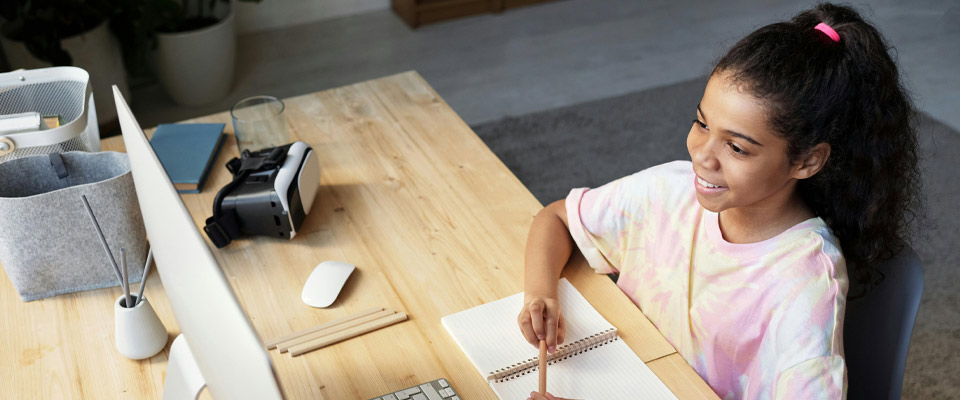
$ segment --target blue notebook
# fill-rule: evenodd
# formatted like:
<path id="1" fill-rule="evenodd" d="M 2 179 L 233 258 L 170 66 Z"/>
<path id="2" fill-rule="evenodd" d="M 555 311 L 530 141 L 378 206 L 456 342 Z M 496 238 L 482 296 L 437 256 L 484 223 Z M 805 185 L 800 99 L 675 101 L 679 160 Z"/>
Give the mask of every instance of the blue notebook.
<path id="1" fill-rule="evenodd" d="M 160 161 L 178 192 L 183 193 L 199 193 L 202 189 L 207 176 L 223 142 L 223 123 L 210 123 L 206 124 L 159 124 L 150 142 Z"/>

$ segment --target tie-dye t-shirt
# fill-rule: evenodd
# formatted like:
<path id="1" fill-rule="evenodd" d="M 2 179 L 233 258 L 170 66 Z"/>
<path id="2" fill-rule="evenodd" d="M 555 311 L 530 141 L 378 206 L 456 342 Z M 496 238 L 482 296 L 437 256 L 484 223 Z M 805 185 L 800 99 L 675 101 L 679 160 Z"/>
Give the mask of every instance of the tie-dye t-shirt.
<path id="1" fill-rule="evenodd" d="M 696 197 L 692 164 L 684 160 L 656 166 L 594 189 L 575 189 L 565 198 L 570 234 L 592 267 L 599 273 L 620 273 L 617 284 L 722 399 L 838 399 L 846 396 L 846 374 L 842 343 L 842 325 L 847 287 L 845 264 L 837 240 L 821 218 L 808 219 L 765 241 L 747 244 L 725 242 L 719 227 L 718 214 L 702 209 Z"/>

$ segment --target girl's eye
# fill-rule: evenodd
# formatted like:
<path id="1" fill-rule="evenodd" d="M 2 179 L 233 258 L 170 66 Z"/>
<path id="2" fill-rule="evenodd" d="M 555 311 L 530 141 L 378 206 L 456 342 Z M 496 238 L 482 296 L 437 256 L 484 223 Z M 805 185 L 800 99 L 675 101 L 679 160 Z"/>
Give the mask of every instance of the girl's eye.
<path id="1" fill-rule="evenodd" d="M 728 143 L 728 144 L 733 152 L 738 155 L 746 155 L 747 153 L 741 148 L 735 144 L 731 142 L 732 143 Z"/>
<path id="2" fill-rule="evenodd" d="M 698 119 L 694 119 L 691 121 L 697 124 L 703 129 L 707 129 L 709 127 L 703 122 L 702 122 Z"/>

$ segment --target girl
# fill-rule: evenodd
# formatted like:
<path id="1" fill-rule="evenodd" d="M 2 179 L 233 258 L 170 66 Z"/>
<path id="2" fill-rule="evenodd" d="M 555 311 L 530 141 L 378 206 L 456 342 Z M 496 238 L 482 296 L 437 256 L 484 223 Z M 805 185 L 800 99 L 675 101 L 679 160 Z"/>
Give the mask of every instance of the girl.
<path id="1" fill-rule="evenodd" d="M 551 353 L 563 342 L 565 322 L 557 298 L 557 282 L 575 244 L 597 273 L 618 273 L 618 285 L 721 398 L 844 398 L 847 384 L 841 334 L 849 279 L 868 281 L 873 263 L 898 251 L 906 240 L 906 221 L 920 191 L 913 109 L 882 35 L 851 8 L 823 3 L 787 21 L 764 26 L 735 44 L 713 69 L 686 140 L 691 162 L 679 161 L 650 168 L 595 189 L 575 189 L 564 199 L 548 205 L 537 215 L 530 230 L 525 257 L 525 305 L 518 318 L 522 334 L 534 347 L 544 338 Z"/>

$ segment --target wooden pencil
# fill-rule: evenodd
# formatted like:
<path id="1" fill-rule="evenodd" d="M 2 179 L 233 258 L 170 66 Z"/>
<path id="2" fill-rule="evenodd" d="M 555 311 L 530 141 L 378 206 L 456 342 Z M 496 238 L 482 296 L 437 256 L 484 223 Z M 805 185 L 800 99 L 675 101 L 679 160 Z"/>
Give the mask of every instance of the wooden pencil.
<path id="1" fill-rule="evenodd" d="M 289 349 L 291 356 L 297 356 L 326 346 L 335 343 L 397 323 L 407 319 L 407 314 L 400 312 L 344 330 L 300 344 Z"/>
<path id="2" fill-rule="evenodd" d="M 391 310 L 383 310 L 377 312 L 327 327 L 327 328 L 291 339 L 277 344 L 277 349 L 282 353 L 288 351 L 288 349 L 297 345 L 303 343 L 322 337 L 328 336 L 375 320 L 393 315 L 395 312 Z"/>
<path id="3" fill-rule="evenodd" d="M 267 350 L 275 349 L 280 343 L 318 331 L 346 322 L 384 310 L 382 307 L 375 307 L 334 320 L 323 323 L 313 327 L 302 330 L 277 338 L 271 340 L 266 343 Z"/>
<path id="4" fill-rule="evenodd" d="M 540 340 L 539 345 L 539 392 L 542 396 L 546 393 L 547 367 L 547 346 L 545 340 Z"/>

